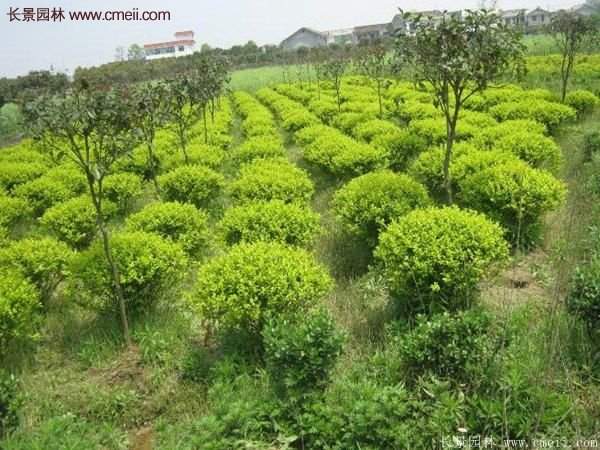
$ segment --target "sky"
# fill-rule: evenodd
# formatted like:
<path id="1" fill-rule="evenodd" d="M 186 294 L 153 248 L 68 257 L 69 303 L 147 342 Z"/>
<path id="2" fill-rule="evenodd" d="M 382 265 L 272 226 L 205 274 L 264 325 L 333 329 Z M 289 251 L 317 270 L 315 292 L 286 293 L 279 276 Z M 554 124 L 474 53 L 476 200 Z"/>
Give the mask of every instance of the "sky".
<path id="1" fill-rule="evenodd" d="M 213 47 L 225 48 L 252 40 L 259 44 L 276 44 L 302 26 L 323 30 L 389 22 L 398 9 L 415 10 L 476 8 L 479 0 L 219 0 L 7 0 L 0 0 L 2 7 L 0 25 L 0 77 L 21 75 L 33 70 L 54 69 L 72 74 L 76 67 L 100 65 L 114 60 L 117 47 L 171 40 L 175 31 L 194 30 L 198 49 L 203 42 Z M 69 21 L 68 11 L 134 10 L 170 11 L 171 20 L 159 22 L 130 21 L 124 22 L 88 21 Z M 23 13 L 23 8 L 63 8 L 67 17 L 63 22 L 10 21 L 9 11 L 12 7 Z M 499 0 L 498 7 L 504 9 L 541 7 L 551 9 L 574 6 L 579 0 Z"/>

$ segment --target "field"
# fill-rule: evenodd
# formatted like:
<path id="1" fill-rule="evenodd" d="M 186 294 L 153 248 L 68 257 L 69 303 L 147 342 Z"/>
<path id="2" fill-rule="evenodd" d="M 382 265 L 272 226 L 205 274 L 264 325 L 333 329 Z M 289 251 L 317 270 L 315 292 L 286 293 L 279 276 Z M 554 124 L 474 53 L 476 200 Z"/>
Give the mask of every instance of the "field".
<path id="1" fill-rule="evenodd" d="M 569 97 L 562 103 L 557 95 L 557 56 L 531 56 L 526 79 L 492 86 L 470 98 L 460 116 L 450 170 L 455 203 L 449 207 L 443 169 L 447 128 L 430 86 L 386 78 L 380 98 L 372 79 L 354 74 L 344 76 L 339 87 L 310 75 L 303 66 L 249 69 L 232 73 L 229 93 L 218 98 L 213 112 L 194 124 L 182 153 L 175 124 L 162 125 L 154 137 L 155 166 L 149 166 L 145 144 L 110 160 L 111 171 L 104 180 L 104 214 L 130 318 L 132 345 L 125 345 L 109 271 L 104 261 L 100 226 L 87 190 L 89 181 L 66 155 L 68 143 L 51 150 L 48 141 L 25 139 L 0 151 L 0 338 L 3 365 L 12 375 L 0 370 L 0 448 L 5 449 L 365 449 L 444 448 L 462 440 L 480 439 L 497 448 L 510 448 L 509 439 L 530 444 L 535 438 L 583 449 L 600 440 L 600 397 L 595 308 L 600 265 L 600 176 L 600 56 L 587 54 L 578 59 Z M 531 49 L 547 44 L 530 42 Z"/>

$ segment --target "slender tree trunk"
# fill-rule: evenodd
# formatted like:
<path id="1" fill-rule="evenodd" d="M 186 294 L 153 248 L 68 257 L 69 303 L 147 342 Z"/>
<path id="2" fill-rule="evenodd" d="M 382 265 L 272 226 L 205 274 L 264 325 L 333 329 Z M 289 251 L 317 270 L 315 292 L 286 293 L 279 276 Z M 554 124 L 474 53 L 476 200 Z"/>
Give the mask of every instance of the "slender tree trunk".
<path id="1" fill-rule="evenodd" d="M 120 281 L 120 274 L 117 266 L 114 260 L 110 244 L 110 240 L 104 219 L 102 211 L 101 184 L 98 193 L 95 192 L 94 181 L 92 174 L 88 174 L 88 183 L 92 199 L 96 212 L 97 225 L 102 235 L 103 247 L 104 252 L 111 274 L 114 294 L 118 301 L 124 337 L 127 346 L 131 346 L 131 340 L 125 301 Z"/>
<path id="2" fill-rule="evenodd" d="M 381 93 L 381 80 L 378 79 L 377 82 L 377 92 L 378 96 L 379 110 L 380 118 L 383 118 L 382 96 Z"/>
<path id="3" fill-rule="evenodd" d="M 456 106 L 452 116 L 447 115 L 447 138 L 446 149 L 443 167 L 444 182 L 447 196 L 447 201 L 449 205 L 453 205 L 453 194 L 451 174 L 449 169 L 451 164 L 453 144 L 455 137 L 458 114 L 458 109 Z"/>
<path id="4" fill-rule="evenodd" d="M 189 164 L 189 158 L 187 152 L 186 145 L 185 130 L 180 124 L 178 132 L 180 144 L 181 149 L 184 155 L 184 161 L 186 165 Z"/>
<path id="5" fill-rule="evenodd" d="M 202 112 L 204 129 L 204 140 L 205 144 L 208 144 L 208 133 L 207 122 L 206 105 L 204 105 L 203 108 Z"/>
<path id="6" fill-rule="evenodd" d="M 156 194 L 160 198 L 161 193 L 160 188 L 157 177 L 157 164 L 156 159 L 154 155 L 154 145 L 152 141 L 147 144 L 148 156 L 148 165 L 150 173 L 150 177 L 155 188 Z"/>

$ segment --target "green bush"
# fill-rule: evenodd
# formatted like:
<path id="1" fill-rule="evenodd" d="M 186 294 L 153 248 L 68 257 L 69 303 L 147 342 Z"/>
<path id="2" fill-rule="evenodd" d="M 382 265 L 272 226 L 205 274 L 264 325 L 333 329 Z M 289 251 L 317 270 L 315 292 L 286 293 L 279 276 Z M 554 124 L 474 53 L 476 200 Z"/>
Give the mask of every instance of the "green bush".
<path id="1" fill-rule="evenodd" d="M 230 246 L 241 242 L 272 241 L 295 246 L 305 246 L 311 244 L 320 229 L 319 222 L 319 215 L 313 212 L 307 207 L 301 204 L 291 203 L 285 203 L 280 200 L 274 200 L 267 202 L 252 202 L 228 209 L 219 225 L 224 237 L 225 242 Z"/>
<path id="2" fill-rule="evenodd" d="M 318 265 L 312 256 L 304 250 L 287 247 L 281 244 L 260 242 L 251 244 L 240 244 L 232 248 L 228 254 L 215 258 L 199 270 L 194 301 L 203 317 L 216 322 L 227 329 L 242 329 L 254 334 L 260 334 L 267 318 L 281 314 L 306 311 L 315 305 L 330 289 L 332 282 L 325 269 Z"/>
<path id="3" fill-rule="evenodd" d="M 389 155 L 389 167 L 395 170 L 404 170 L 409 162 L 420 153 L 426 150 L 427 146 L 427 141 L 421 137 L 411 133 L 406 130 L 398 130 L 394 132 L 381 135 L 374 138 L 372 142 L 373 146 L 384 148 Z"/>
<path id="4" fill-rule="evenodd" d="M 583 148 L 584 156 L 587 161 L 591 160 L 594 155 L 600 154 L 600 131 L 593 131 L 585 134 L 584 137 Z"/>
<path id="5" fill-rule="evenodd" d="M 405 174 L 396 174 L 388 170 L 369 173 L 353 179 L 336 192 L 332 201 L 333 210 L 346 231 L 355 236 L 366 240 L 370 246 L 375 246 L 380 232 L 394 220 L 398 219 L 413 209 L 428 206 L 430 201 L 424 187 Z"/>
<path id="6" fill-rule="evenodd" d="M 471 142 L 476 146 L 483 149 L 494 149 L 498 140 L 510 135 L 515 132 L 528 132 L 532 134 L 545 135 L 547 132 L 546 126 L 543 124 L 534 120 L 528 119 L 517 119 L 513 120 L 507 120 L 490 127 L 485 128 L 478 131 Z"/>
<path id="7" fill-rule="evenodd" d="M 308 126 L 314 125 L 319 123 L 318 118 L 308 111 L 304 109 L 299 108 L 294 111 L 286 115 L 283 119 L 282 125 L 284 129 L 290 132 L 294 132 L 299 130 Z"/>
<path id="8" fill-rule="evenodd" d="M 287 317 L 285 316 L 269 320 L 263 329 L 262 336 L 265 348 L 265 356 L 266 366 L 270 379 L 277 391 L 292 399 L 296 399 L 312 391 L 324 388 L 328 383 L 330 373 L 343 347 L 344 336 L 338 331 L 332 318 L 324 312 L 315 312 L 307 316 L 303 315 Z"/>
<path id="9" fill-rule="evenodd" d="M 599 335 L 598 327 L 600 324 L 600 255 L 594 254 L 589 262 L 583 264 L 576 268 L 571 280 L 571 284 L 567 298 L 567 305 L 570 312 L 578 317 L 585 323 L 590 334 L 593 336 Z"/>
<path id="10" fill-rule="evenodd" d="M 476 380 L 490 363 L 496 351 L 494 340 L 491 335 L 492 319 L 486 314 L 476 310 L 464 311 L 452 315 L 446 312 L 429 318 L 425 316 L 419 316 L 413 329 L 399 338 L 398 346 L 399 354 L 405 374 L 406 380 L 414 380 L 422 376 L 432 374 L 440 378 L 459 383 L 468 383 Z"/>
<path id="11" fill-rule="evenodd" d="M 229 185 L 229 192 L 233 199 L 239 202 L 279 200 L 286 202 L 309 202 L 314 192 L 313 184 L 306 172 L 284 159 L 276 159 L 266 159 L 256 160 L 241 167 L 239 177 Z"/>
<path id="12" fill-rule="evenodd" d="M 96 211 L 91 200 L 88 195 L 82 195 L 52 207 L 47 210 L 40 220 L 41 224 L 48 228 L 56 237 L 76 249 L 81 249 L 87 247 L 96 235 L 97 229 L 97 220 Z M 110 202 L 103 202 L 103 211 L 107 218 L 114 214 L 116 210 L 116 206 Z"/>
<path id="13" fill-rule="evenodd" d="M 105 198 L 116 205 L 119 212 L 126 213 L 130 211 L 136 198 L 142 194 L 142 181 L 137 175 L 123 172 L 109 175 L 104 179 L 104 190 Z"/>
<path id="14" fill-rule="evenodd" d="M 206 208 L 214 204 L 220 193 L 224 185 L 224 179 L 222 175 L 206 167 L 194 165 L 180 167 L 169 172 L 159 177 L 159 181 L 164 199 L 168 201 L 176 201 L 184 203 L 190 203 L 199 208 Z"/>
<path id="15" fill-rule="evenodd" d="M 19 397 L 18 387 L 18 381 L 15 376 L 0 368 L 0 440 L 9 433 L 8 432 L 16 428 L 19 422 L 18 410 L 20 406 L 21 400 Z"/>
<path id="16" fill-rule="evenodd" d="M 8 247 L 0 250 L 0 266 L 11 267 L 19 271 L 28 278 L 30 282 L 34 284 L 40 293 L 42 304 L 46 305 L 58 285 L 65 277 L 74 253 L 63 243 L 47 237 L 43 237 L 38 239 L 30 238 L 12 242 Z"/>
<path id="17" fill-rule="evenodd" d="M 40 306 L 39 293 L 33 284 L 27 280 L 23 274 L 16 270 L 7 268 L 0 268 L 0 356 L 5 356 L 8 344 L 15 339 L 23 339 L 27 340 L 35 337 L 37 326 L 39 322 L 39 314 Z"/>
<path id="18" fill-rule="evenodd" d="M 411 121 L 408 127 L 408 131 L 426 140 L 429 145 L 437 145 L 445 143 L 447 139 L 446 119 L 442 118 L 428 118 Z M 459 119 L 456 130 L 456 140 L 458 141 L 468 139 L 476 135 L 478 131 L 477 127 Z"/>
<path id="19" fill-rule="evenodd" d="M 13 194 L 16 198 L 21 198 L 27 202 L 33 213 L 36 217 L 41 215 L 49 208 L 57 204 L 67 200 L 75 195 L 68 187 L 59 181 L 55 181 L 44 176 L 19 185 L 14 189 Z"/>
<path id="20" fill-rule="evenodd" d="M 249 138 L 233 151 L 233 156 L 234 160 L 239 163 L 246 163 L 258 158 L 263 158 L 284 157 L 285 155 L 283 143 L 279 137 L 271 135 L 265 136 L 254 136 Z"/>
<path id="21" fill-rule="evenodd" d="M 554 131 L 560 123 L 569 120 L 574 119 L 576 115 L 576 111 L 571 107 L 561 104 L 539 99 L 527 99 L 521 101 L 498 104 L 490 109 L 490 113 L 497 119 L 501 121 L 512 119 L 532 119 L 545 125 L 549 130 Z"/>
<path id="22" fill-rule="evenodd" d="M 446 149 L 441 146 L 423 152 L 413 161 L 408 170 L 408 174 L 426 187 L 431 196 L 437 199 L 445 198 L 446 194 L 443 167 Z M 454 183 L 452 162 L 465 155 L 475 151 L 475 147 L 468 142 L 462 142 L 453 145 L 451 165 L 449 169 L 452 181 Z"/>
<path id="23" fill-rule="evenodd" d="M 458 185 L 467 177 L 488 168 L 505 163 L 520 162 L 519 158 L 513 153 L 508 151 L 492 150 L 471 150 L 457 155 L 453 160 L 450 167 L 453 183 Z M 460 189 L 456 185 L 455 190 Z M 460 191 L 457 196 L 460 197 Z"/>
<path id="24" fill-rule="evenodd" d="M 31 214 L 31 210 L 29 204 L 24 199 L 5 196 L 0 191 L 0 227 L 10 228 L 16 225 L 20 221 Z"/>
<path id="25" fill-rule="evenodd" d="M 380 236 L 379 244 L 374 254 L 380 264 L 381 269 L 391 291 L 408 310 L 433 311 L 444 309 L 451 310 L 467 306 L 471 303 L 477 291 L 478 283 L 496 264 L 503 263 L 508 256 L 508 247 L 503 238 L 503 233 L 501 228 L 481 214 L 453 207 L 448 208 L 432 208 L 412 211 L 396 222 L 392 223 Z"/>
<path id="26" fill-rule="evenodd" d="M 360 175 L 381 167 L 384 167 L 387 163 L 387 153 L 385 149 L 358 142 L 340 133 L 336 135 L 327 133 L 317 138 L 304 149 L 304 156 L 307 161 L 318 165 L 335 175 L 341 177 L 350 177 Z"/>
<path id="27" fill-rule="evenodd" d="M 152 309 L 159 301 L 164 300 L 176 289 L 184 276 L 187 260 L 185 253 L 180 246 L 155 234 L 142 232 L 125 232 L 114 234 L 111 238 L 111 247 L 114 259 L 120 274 L 120 281 L 128 312 L 133 315 Z M 75 258 L 71 273 L 69 291 L 81 304 L 103 310 L 117 311 L 118 306 L 113 295 L 112 278 L 103 250 L 102 242 L 97 240 L 90 248 Z"/>
<path id="28" fill-rule="evenodd" d="M 1 187 L 8 191 L 12 191 L 17 186 L 33 180 L 43 174 L 47 169 L 45 166 L 39 163 L 17 162 L 6 162 L 2 161 L 0 164 L 0 187 Z"/>
<path id="29" fill-rule="evenodd" d="M 308 145 L 318 138 L 324 135 L 328 134 L 334 136 L 340 135 L 338 130 L 327 125 L 319 124 L 304 128 L 300 130 L 294 134 L 294 139 L 297 144 L 301 146 L 305 146 Z"/>
<path id="30" fill-rule="evenodd" d="M 378 119 L 373 119 L 360 123 L 354 128 L 353 133 L 355 137 L 366 142 L 370 142 L 378 136 L 390 134 L 400 131 L 399 127 L 390 121 Z"/>
<path id="31" fill-rule="evenodd" d="M 566 194 L 565 184 L 545 171 L 531 168 L 526 164 L 519 161 L 515 161 L 491 167 L 471 175 L 460 181 L 460 195 L 461 203 L 468 207 L 483 212 L 504 226 L 508 232 L 511 243 L 516 246 L 531 246 L 539 239 L 541 215 L 556 208 L 564 201 Z"/>
<path id="32" fill-rule="evenodd" d="M 48 170 L 43 176 L 44 179 L 49 179 L 62 184 L 67 187 L 73 196 L 84 193 L 88 187 L 87 179 L 80 169 L 73 163 L 64 163 Z"/>
<path id="33" fill-rule="evenodd" d="M 188 163 L 186 164 L 183 152 L 178 149 L 170 148 L 161 155 L 160 160 L 160 164 L 161 172 L 168 172 L 185 165 L 196 165 L 205 166 L 215 170 L 220 167 L 225 157 L 225 152 L 220 148 L 216 146 L 197 142 L 193 142 L 188 145 L 186 150 L 188 157 Z M 144 154 L 144 165 L 147 157 Z"/>
<path id="34" fill-rule="evenodd" d="M 511 134 L 504 136 L 497 140 L 494 148 L 498 150 L 510 151 L 535 168 L 545 168 L 557 170 L 562 160 L 562 154 L 560 149 L 553 139 L 542 135 L 525 131 L 513 131 Z"/>
<path id="35" fill-rule="evenodd" d="M 208 217 L 206 213 L 197 209 L 194 205 L 176 202 L 159 202 L 147 205 L 140 211 L 128 217 L 126 221 L 126 228 L 131 231 L 142 231 L 157 234 L 164 238 L 180 244 L 189 255 L 196 255 L 208 245 Z"/>
<path id="36" fill-rule="evenodd" d="M 565 98 L 565 104 L 575 109 L 578 115 L 582 115 L 591 111 L 600 104 L 600 99 L 593 93 L 589 91 L 585 90 L 576 90 L 568 93 Z"/>

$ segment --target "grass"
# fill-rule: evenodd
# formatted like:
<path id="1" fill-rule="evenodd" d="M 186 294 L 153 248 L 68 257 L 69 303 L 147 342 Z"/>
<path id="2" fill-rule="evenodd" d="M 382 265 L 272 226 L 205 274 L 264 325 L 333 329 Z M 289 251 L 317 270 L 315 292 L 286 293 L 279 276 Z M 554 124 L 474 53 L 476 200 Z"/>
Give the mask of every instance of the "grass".
<path id="1" fill-rule="evenodd" d="M 245 69 L 234 71 L 231 75 L 230 87 L 234 90 L 241 90 L 250 92 L 254 92 L 263 87 L 272 85 L 283 82 L 296 70 L 296 66 L 266 66 L 264 67 Z"/>

